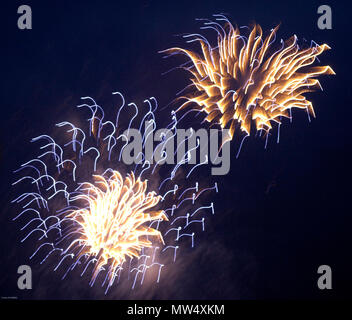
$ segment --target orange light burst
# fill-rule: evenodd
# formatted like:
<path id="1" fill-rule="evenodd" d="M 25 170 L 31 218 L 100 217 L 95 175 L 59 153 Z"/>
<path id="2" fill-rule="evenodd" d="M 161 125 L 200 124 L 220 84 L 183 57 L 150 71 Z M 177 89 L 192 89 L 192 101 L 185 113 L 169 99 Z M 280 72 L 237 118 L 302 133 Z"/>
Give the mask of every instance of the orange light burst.
<path id="1" fill-rule="evenodd" d="M 238 27 L 234 28 L 224 16 L 218 15 L 218 20 L 226 20 L 224 28 L 216 22 L 209 21 L 205 23 L 203 29 L 211 28 L 218 32 L 217 47 L 212 47 L 206 38 L 198 34 L 185 36 L 194 38 L 188 42 L 199 41 L 203 53 L 200 55 L 195 52 L 177 47 L 166 50 L 170 54 L 183 53 L 190 59 L 191 67 L 182 67 L 190 72 L 193 91 L 180 98 L 188 100 L 179 107 L 178 111 L 191 103 L 195 103 L 198 109 L 207 113 L 206 121 L 219 124 L 222 129 L 229 128 L 229 141 L 233 138 L 236 125 L 249 136 L 253 120 L 257 130 L 264 130 L 267 134 L 272 128 L 273 121 L 281 125 L 281 117 L 291 118 L 291 108 L 306 109 L 310 115 L 315 116 L 312 104 L 303 94 L 320 87 L 320 83 L 315 77 L 321 74 L 335 74 L 330 66 L 311 66 L 319 55 L 330 47 L 325 44 L 313 46 L 303 50 L 298 46 L 296 35 L 285 41 L 281 41 L 281 46 L 275 50 L 268 50 L 274 41 L 278 26 L 264 39 L 261 27 L 256 24 L 250 31 L 248 38 L 241 36 Z"/>
<path id="2" fill-rule="evenodd" d="M 87 183 L 82 183 L 79 190 L 83 193 L 76 196 L 73 200 L 82 201 L 89 204 L 85 208 L 74 211 L 67 216 L 73 218 L 80 226 L 80 232 L 81 236 L 73 242 L 78 242 L 88 249 L 88 254 L 96 256 L 97 261 L 94 273 L 93 278 L 98 274 L 101 267 L 111 261 L 112 270 L 119 268 L 125 261 L 127 257 L 139 257 L 140 252 L 143 247 L 152 247 L 152 242 L 148 237 L 155 237 L 164 244 L 161 232 L 145 225 L 147 222 L 151 222 L 155 220 L 168 220 L 163 210 L 153 211 L 148 211 L 158 204 L 162 197 L 156 195 L 155 191 L 146 193 L 147 185 L 147 180 L 141 181 L 140 178 L 136 179 L 133 173 L 128 174 L 124 181 L 119 171 L 111 171 L 112 173 L 109 178 L 99 175 L 94 175 L 95 180 L 95 184 Z M 80 254 L 82 255 L 87 253 L 87 251 Z"/>

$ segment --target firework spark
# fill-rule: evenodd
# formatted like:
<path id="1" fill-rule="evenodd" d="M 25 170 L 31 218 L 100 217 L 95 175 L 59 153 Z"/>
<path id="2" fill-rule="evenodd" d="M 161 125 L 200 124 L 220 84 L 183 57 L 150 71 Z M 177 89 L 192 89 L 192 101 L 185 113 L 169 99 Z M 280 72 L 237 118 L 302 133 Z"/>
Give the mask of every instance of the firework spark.
<path id="1" fill-rule="evenodd" d="M 282 117 L 291 118 L 291 110 L 295 108 L 307 110 L 308 115 L 315 116 L 312 102 L 307 100 L 303 94 L 322 87 L 316 77 L 323 74 L 335 74 L 330 66 L 311 66 L 319 55 L 330 48 L 327 44 L 313 45 L 305 49 L 300 48 L 295 35 L 285 41 L 281 40 L 280 46 L 276 50 L 271 49 L 275 40 L 278 27 L 274 28 L 267 37 L 263 37 L 262 28 L 256 24 L 250 30 L 248 38 L 242 35 L 238 27 L 234 27 L 223 15 L 215 15 L 218 21 L 225 21 L 224 28 L 216 21 L 205 20 L 204 25 L 201 29 L 214 29 L 217 33 L 217 43 L 214 48 L 204 36 L 197 34 L 191 34 L 184 36 L 189 42 L 199 42 L 201 46 L 201 54 L 192 51 L 177 47 L 162 51 L 171 55 L 180 53 L 186 55 L 190 60 L 181 67 L 192 73 L 191 91 L 179 98 L 187 100 L 178 108 L 177 112 L 191 104 L 196 106 L 195 110 L 202 111 L 207 114 L 205 120 L 213 124 L 219 124 L 222 129 L 229 128 L 229 140 L 231 140 L 237 127 L 249 137 L 251 130 L 251 125 L 254 121 L 256 130 L 265 132 L 267 137 L 274 123 L 281 124 Z"/>

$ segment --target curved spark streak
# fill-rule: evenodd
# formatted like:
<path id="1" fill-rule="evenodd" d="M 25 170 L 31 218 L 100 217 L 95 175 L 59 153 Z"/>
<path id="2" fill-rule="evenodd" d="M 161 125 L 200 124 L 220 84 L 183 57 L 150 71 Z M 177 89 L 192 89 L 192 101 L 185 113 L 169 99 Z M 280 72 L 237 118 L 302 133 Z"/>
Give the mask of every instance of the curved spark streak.
<path id="1" fill-rule="evenodd" d="M 229 134 L 226 140 L 231 140 L 237 127 L 249 137 L 251 131 L 251 126 L 253 122 L 257 131 L 264 131 L 267 137 L 274 123 L 281 124 L 281 118 L 291 118 L 291 110 L 295 108 L 306 110 L 309 115 L 315 116 L 312 103 L 306 99 L 304 94 L 321 88 L 320 84 L 316 77 L 324 74 L 331 75 L 335 74 L 330 66 L 312 66 L 319 55 L 331 48 L 326 44 L 318 45 L 313 43 L 309 48 L 301 49 L 297 43 L 296 35 L 281 43 L 281 47 L 274 51 L 270 49 L 275 40 L 278 26 L 273 29 L 267 37 L 263 37 L 262 28 L 256 24 L 250 29 L 248 37 L 242 36 L 239 28 L 232 25 L 224 15 L 214 15 L 217 21 L 225 21 L 224 27 L 217 22 L 204 19 L 196 19 L 204 22 L 202 29 L 211 29 L 217 32 L 217 41 L 216 46 L 212 47 L 206 38 L 197 34 L 191 34 L 184 36 L 190 42 L 199 42 L 201 49 L 200 53 L 178 47 L 173 48 L 162 51 L 170 55 L 179 54 L 185 55 L 189 59 L 190 67 L 183 66 L 191 75 L 191 90 L 175 100 L 186 100 L 176 111 L 178 112 L 192 104 L 192 112 L 196 109 L 206 114 L 205 121 L 214 124 L 218 124 L 222 129 L 229 128 Z"/>

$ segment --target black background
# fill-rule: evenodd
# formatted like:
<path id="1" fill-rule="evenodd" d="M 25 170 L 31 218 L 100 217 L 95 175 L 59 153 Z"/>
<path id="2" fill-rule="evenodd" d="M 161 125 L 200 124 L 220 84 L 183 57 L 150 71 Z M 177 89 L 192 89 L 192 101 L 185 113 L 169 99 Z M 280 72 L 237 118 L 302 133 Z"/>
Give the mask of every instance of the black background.
<path id="1" fill-rule="evenodd" d="M 352 222 L 350 204 L 351 89 L 350 82 L 350 7 L 343 3 L 311 1 L 232 1 L 10 1 L 1 3 L 1 85 L 0 170 L 1 174 L 0 229 L 0 296 L 34 299 L 104 298 L 80 281 L 60 280 L 53 272 L 42 275 L 38 266 L 33 265 L 33 290 L 21 291 L 17 289 L 17 266 L 30 263 L 28 258 L 33 249 L 31 244 L 19 244 L 21 237 L 18 225 L 10 220 L 16 213 L 9 202 L 17 195 L 11 186 L 13 179 L 12 171 L 30 158 L 34 147 L 28 142 L 31 138 L 46 131 L 55 123 L 70 118 L 70 113 L 81 97 L 87 95 L 103 99 L 110 96 L 112 91 L 122 91 L 130 100 L 141 101 L 146 97 L 155 95 L 162 106 L 168 104 L 179 90 L 188 84 L 187 75 L 180 70 L 161 76 L 162 73 L 182 62 L 177 58 L 164 60 L 158 51 L 185 42 L 175 35 L 187 32 L 198 32 L 199 24 L 193 19 L 210 17 L 215 13 L 225 13 L 233 23 L 244 26 L 256 20 L 267 31 L 281 22 L 278 37 L 286 39 L 294 33 L 300 38 L 329 44 L 332 49 L 321 56 L 321 63 L 330 65 L 337 74 L 320 78 L 324 91 L 310 95 L 318 117 L 309 123 L 305 114 L 294 113 L 293 124 L 287 122 L 282 126 L 280 144 L 272 137 L 265 151 L 263 139 L 247 138 L 240 157 L 232 160 L 230 173 L 218 179 L 221 189 L 210 231 L 203 237 L 207 248 L 183 270 L 175 280 L 178 285 L 167 290 L 159 289 L 149 298 L 162 299 L 313 299 L 350 298 L 352 281 L 351 266 L 351 231 Z M 333 289 L 320 291 L 316 285 L 318 265 L 329 264 L 333 272 Z M 17 7 L 22 4 L 30 4 L 33 14 L 33 30 L 19 30 L 17 26 Z M 322 4 L 330 4 L 333 16 L 333 30 L 319 30 L 317 26 L 317 7 Z"/>

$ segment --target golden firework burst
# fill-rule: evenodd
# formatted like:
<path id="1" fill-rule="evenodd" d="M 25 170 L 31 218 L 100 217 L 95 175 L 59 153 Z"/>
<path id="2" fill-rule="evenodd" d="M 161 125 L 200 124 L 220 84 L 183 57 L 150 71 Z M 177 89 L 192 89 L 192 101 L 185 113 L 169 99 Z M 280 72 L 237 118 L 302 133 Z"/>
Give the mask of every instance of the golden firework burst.
<path id="1" fill-rule="evenodd" d="M 72 211 L 68 216 L 76 221 L 80 226 L 80 232 L 81 236 L 75 241 L 79 241 L 87 249 L 81 254 L 88 253 L 96 257 L 97 261 L 93 277 L 98 273 L 101 267 L 111 261 L 112 270 L 122 266 L 127 257 L 139 257 L 142 248 L 151 247 L 153 244 L 149 237 L 153 237 L 163 243 L 161 232 L 145 225 L 155 220 L 168 220 L 163 210 L 149 211 L 158 204 L 161 199 L 155 192 L 146 192 L 147 186 L 147 180 L 141 181 L 140 178 L 136 179 L 133 173 L 128 174 L 124 181 L 119 171 L 112 171 L 111 176 L 107 178 L 102 175 L 94 175 L 95 183 L 83 183 L 80 187 L 81 194 L 78 195 L 73 199 L 89 205 L 81 209 Z"/>
<path id="2" fill-rule="evenodd" d="M 217 47 L 212 47 L 207 39 L 200 35 L 188 35 L 194 38 L 188 42 L 197 41 L 201 44 L 201 54 L 178 47 L 166 50 L 169 54 L 180 53 L 185 54 L 190 60 L 191 66 L 184 66 L 192 75 L 191 81 L 193 90 L 182 97 L 187 100 L 178 108 L 178 111 L 192 103 L 199 109 L 207 114 L 205 121 L 219 124 L 222 129 L 229 128 L 229 139 L 233 138 L 236 126 L 250 136 L 252 122 L 255 123 L 256 130 L 264 130 L 267 134 L 272 128 L 273 121 L 280 124 L 282 117 L 291 117 L 290 110 L 294 108 L 307 110 L 309 114 L 315 116 L 312 104 L 303 94 L 314 90 L 320 87 L 320 83 L 315 77 L 322 74 L 335 74 L 330 66 L 311 66 L 322 52 L 330 48 L 327 44 L 315 45 L 302 50 L 297 43 L 297 37 L 294 36 L 285 41 L 281 41 L 281 45 L 276 50 L 270 50 L 274 41 L 278 26 L 272 30 L 268 36 L 264 39 L 261 27 L 256 24 L 250 29 L 248 38 L 241 35 L 238 27 L 234 27 L 225 17 L 221 16 L 219 20 L 227 20 L 224 28 L 216 22 L 208 21 L 203 28 L 212 28 L 218 32 Z"/>

